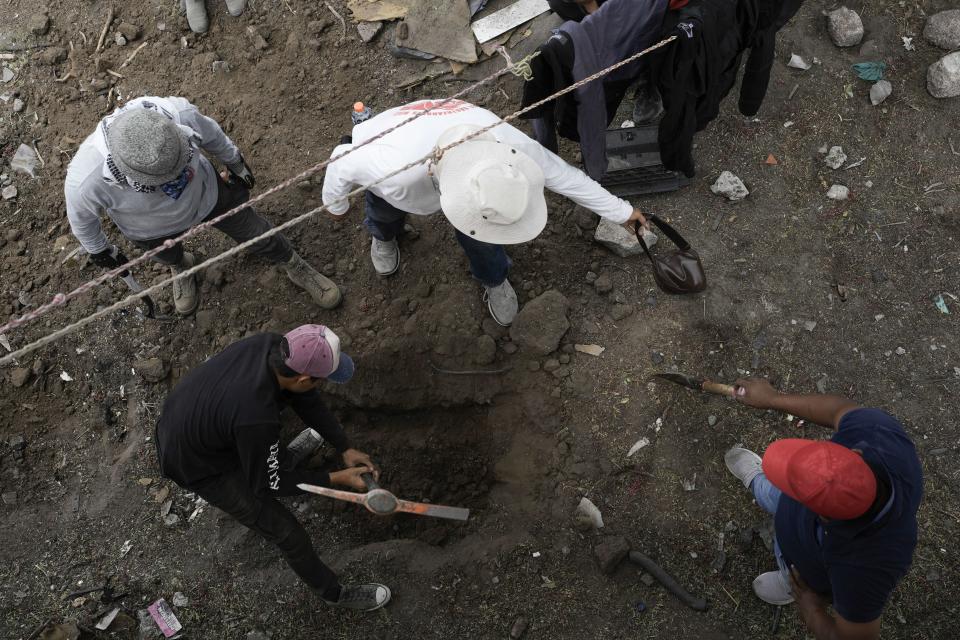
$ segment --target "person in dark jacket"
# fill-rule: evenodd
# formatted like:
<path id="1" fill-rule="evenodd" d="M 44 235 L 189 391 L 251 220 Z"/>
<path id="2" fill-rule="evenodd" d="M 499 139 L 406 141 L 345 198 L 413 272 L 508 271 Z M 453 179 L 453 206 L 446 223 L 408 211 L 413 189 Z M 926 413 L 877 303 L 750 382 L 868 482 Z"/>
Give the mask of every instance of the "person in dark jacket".
<path id="1" fill-rule="evenodd" d="M 696 175 L 692 149 L 693 136 L 718 116 L 721 102 L 736 84 L 744 52 L 750 50 L 741 82 L 739 109 L 744 116 L 753 116 L 758 112 L 766 93 L 773 61 L 776 34 L 798 12 L 803 0 L 783 0 L 777 3 L 766 0 L 691 0 L 684 8 L 666 15 L 661 36 L 677 35 L 678 40 L 651 56 L 650 61 L 665 111 L 659 126 L 659 144 L 662 163 L 667 169 L 681 171 L 690 178 Z"/>
<path id="2" fill-rule="evenodd" d="M 688 0 L 609 0 L 597 6 L 553 0 L 550 8 L 568 20 L 555 31 L 530 62 L 533 75 L 524 85 L 521 106 L 527 107 L 605 68 L 631 57 L 653 43 L 661 31 L 664 13 L 684 6 Z M 585 84 L 574 92 L 553 100 L 522 116 L 531 121 L 537 141 L 552 151 L 557 152 L 557 135 L 580 143 L 585 170 L 594 180 L 602 180 L 607 168 L 606 149 L 606 132 L 630 86 L 636 85 L 633 119 L 637 123 L 655 121 L 662 111 L 661 101 L 645 58 L 640 58 L 596 81 Z"/>
<path id="3" fill-rule="evenodd" d="M 831 395 L 799 395 L 779 393 L 765 380 L 737 380 L 735 396 L 740 402 L 757 408 L 778 410 L 836 429 L 830 441 L 791 439 L 777 440 L 767 448 L 762 459 L 747 448 L 733 447 L 725 456 L 726 467 L 753 493 L 758 505 L 774 516 L 776 535 L 774 549 L 779 569 L 761 574 L 753 581 L 754 592 L 765 602 L 782 606 L 795 601 L 809 630 L 819 640 L 875 640 L 880 637 L 880 617 L 891 593 L 910 567 L 918 536 L 917 513 L 923 494 L 922 468 L 912 441 L 896 419 L 879 409 L 864 408 L 845 398 Z M 826 607 L 832 600 L 833 616 Z"/>
<path id="4" fill-rule="evenodd" d="M 329 605 L 369 611 L 383 607 L 391 597 L 389 588 L 381 584 L 342 585 L 332 571 L 319 558 L 304 527 L 277 498 L 303 494 L 297 485 L 303 483 L 323 486 L 338 485 L 365 492 L 364 473 L 379 474 L 369 456 L 351 446 L 340 424 L 324 403 L 317 388 L 326 380 L 343 384 L 353 376 L 354 364 L 348 355 L 341 353 L 337 334 L 322 325 L 303 325 L 282 336 L 266 332 L 238 341 L 188 373 L 167 397 L 155 430 L 160 467 L 164 475 L 230 515 L 277 546 L 295 573 Z M 328 473 L 296 464 L 303 451 L 296 456 L 280 443 L 280 411 L 289 405 L 310 428 L 317 448 L 324 438 L 340 452 L 346 468 Z"/>
<path id="5" fill-rule="evenodd" d="M 585 17 L 595 12 L 606 0 L 547 0 L 551 10 L 565 20 L 580 21 Z"/>

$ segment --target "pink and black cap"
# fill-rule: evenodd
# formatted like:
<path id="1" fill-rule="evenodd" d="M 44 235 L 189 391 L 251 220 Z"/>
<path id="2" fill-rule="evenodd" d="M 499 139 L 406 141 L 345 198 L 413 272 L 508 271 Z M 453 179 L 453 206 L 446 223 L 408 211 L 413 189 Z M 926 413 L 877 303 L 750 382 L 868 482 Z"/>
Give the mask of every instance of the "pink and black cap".
<path id="1" fill-rule="evenodd" d="M 284 361 L 285 365 L 295 372 L 315 378 L 324 378 L 333 382 L 342 384 L 350 380 L 354 373 L 354 362 L 347 354 L 341 353 L 339 337 L 327 326 L 310 324 L 298 327 L 284 335 L 288 344 L 289 354 Z"/>

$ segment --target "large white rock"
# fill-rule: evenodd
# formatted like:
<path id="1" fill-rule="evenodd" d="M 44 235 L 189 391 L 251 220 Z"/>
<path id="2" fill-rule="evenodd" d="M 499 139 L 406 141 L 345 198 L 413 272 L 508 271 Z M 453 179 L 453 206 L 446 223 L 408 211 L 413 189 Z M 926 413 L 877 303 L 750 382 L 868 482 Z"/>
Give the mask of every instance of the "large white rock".
<path id="1" fill-rule="evenodd" d="M 829 13 L 827 17 L 828 21 L 828 31 L 831 38 L 838 47 L 848 47 L 857 45 L 862 41 L 864 34 L 864 27 L 860 16 L 854 11 L 846 7 L 842 7 Z"/>
<path id="2" fill-rule="evenodd" d="M 943 49 L 950 50 L 960 48 L 960 9 L 953 9 L 934 14 L 928 17 L 923 33 L 923 37 L 932 44 Z"/>
<path id="3" fill-rule="evenodd" d="M 620 225 L 602 217 L 595 233 L 595 240 L 622 258 L 643 254 L 643 248 L 637 240 L 633 232 Z M 657 235 L 644 229 L 640 231 L 648 248 L 653 246 L 657 240 Z"/>
<path id="4" fill-rule="evenodd" d="M 930 66 L 927 73 L 927 87 L 930 94 L 936 98 L 948 98 L 960 96 L 960 50 L 945 56 Z"/>
<path id="5" fill-rule="evenodd" d="M 749 195 L 749 191 L 740 178 L 729 171 L 723 171 L 720 175 L 715 183 L 711 186 L 711 190 L 714 194 L 721 195 L 732 201 L 739 201 Z"/>

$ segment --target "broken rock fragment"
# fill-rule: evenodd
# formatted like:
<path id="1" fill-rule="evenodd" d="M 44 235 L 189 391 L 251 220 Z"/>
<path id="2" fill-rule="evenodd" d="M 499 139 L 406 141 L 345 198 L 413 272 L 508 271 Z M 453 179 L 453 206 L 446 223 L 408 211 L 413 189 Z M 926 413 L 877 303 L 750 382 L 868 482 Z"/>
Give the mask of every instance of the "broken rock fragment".
<path id="1" fill-rule="evenodd" d="M 749 195 L 749 191 L 740 178 L 729 171 L 723 171 L 720 175 L 715 183 L 711 186 L 711 190 L 714 194 L 721 195 L 727 198 L 731 201 L 739 201 Z"/>
<path id="2" fill-rule="evenodd" d="M 847 156 L 841 146 L 832 146 L 824 160 L 829 167 L 833 169 L 838 169 L 847 161 Z"/>

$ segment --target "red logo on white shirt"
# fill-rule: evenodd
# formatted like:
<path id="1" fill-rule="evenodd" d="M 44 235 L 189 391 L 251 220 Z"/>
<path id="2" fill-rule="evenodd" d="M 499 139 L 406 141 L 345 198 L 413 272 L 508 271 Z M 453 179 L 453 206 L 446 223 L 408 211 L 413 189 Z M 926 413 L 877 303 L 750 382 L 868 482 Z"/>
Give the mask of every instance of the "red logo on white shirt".
<path id="1" fill-rule="evenodd" d="M 473 105 L 464 101 L 455 99 L 445 103 L 441 101 L 425 100 L 409 104 L 399 108 L 398 114 L 408 115 L 430 110 L 426 115 L 431 116 L 442 116 L 465 112 L 473 107 Z"/>

